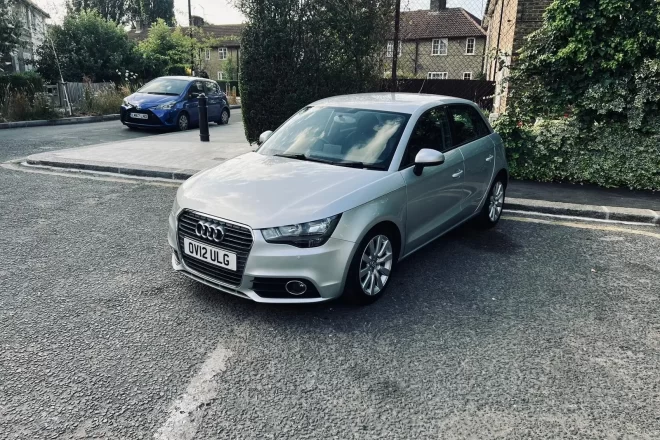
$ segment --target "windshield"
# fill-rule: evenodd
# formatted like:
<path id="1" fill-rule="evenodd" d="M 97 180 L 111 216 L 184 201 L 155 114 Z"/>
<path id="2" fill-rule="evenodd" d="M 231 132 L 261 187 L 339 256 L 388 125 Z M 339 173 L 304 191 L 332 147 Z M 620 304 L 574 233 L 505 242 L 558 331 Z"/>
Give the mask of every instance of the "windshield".
<path id="1" fill-rule="evenodd" d="M 159 95 L 178 96 L 185 90 L 189 82 L 185 80 L 165 78 L 159 78 L 148 83 L 138 90 L 139 93 L 143 93 Z"/>
<path id="2" fill-rule="evenodd" d="M 388 169 L 402 133 L 410 115 L 389 112 L 335 107 L 306 107 L 297 113 L 276 131 L 261 147 L 258 152 L 265 155 L 277 155 L 297 159 L 331 163 L 336 165 L 351 166 L 384 170 Z"/>

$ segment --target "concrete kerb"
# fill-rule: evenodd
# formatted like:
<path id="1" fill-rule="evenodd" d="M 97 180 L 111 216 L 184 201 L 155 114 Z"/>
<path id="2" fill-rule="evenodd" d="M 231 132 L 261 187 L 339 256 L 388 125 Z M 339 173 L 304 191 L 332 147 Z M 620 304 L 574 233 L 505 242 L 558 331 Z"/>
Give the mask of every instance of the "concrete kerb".
<path id="1" fill-rule="evenodd" d="M 650 209 L 641 209 L 591 205 L 586 205 L 525 199 L 507 198 L 504 205 L 504 209 L 531 212 L 535 212 L 547 214 L 564 215 L 604 220 L 625 221 L 651 224 L 656 226 L 660 225 L 660 214 Z"/>
<path id="2" fill-rule="evenodd" d="M 41 120 L 23 121 L 0 123 L 0 129 L 22 128 L 29 127 L 49 126 L 58 125 L 67 125 L 85 123 L 101 122 L 119 120 L 121 116 L 118 114 L 110 114 L 112 115 L 89 116 L 65 118 L 48 120 Z"/>

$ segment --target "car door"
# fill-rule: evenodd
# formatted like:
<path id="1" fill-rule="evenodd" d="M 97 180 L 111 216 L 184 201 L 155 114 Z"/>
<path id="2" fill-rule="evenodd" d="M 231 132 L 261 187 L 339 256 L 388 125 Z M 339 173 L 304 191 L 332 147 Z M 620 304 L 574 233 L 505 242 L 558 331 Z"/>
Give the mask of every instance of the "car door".
<path id="1" fill-rule="evenodd" d="M 401 162 L 400 171 L 407 185 L 406 253 L 413 251 L 457 224 L 460 220 L 462 202 L 465 195 L 463 158 L 460 149 L 452 147 L 451 136 L 448 117 L 444 106 L 438 106 L 427 111 L 418 118 Z M 445 162 L 438 166 L 424 168 L 420 177 L 413 173 L 415 156 L 423 148 L 435 149 L 445 154 Z"/>
<path id="2" fill-rule="evenodd" d="M 202 81 L 195 81 L 191 83 L 189 88 L 188 95 L 185 105 L 185 107 L 188 112 L 190 117 L 190 121 L 191 125 L 199 123 L 199 117 L 198 98 L 199 94 L 204 93 L 204 87 Z"/>
<path id="3" fill-rule="evenodd" d="M 466 104 L 457 104 L 448 106 L 448 113 L 454 146 L 459 148 L 464 158 L 465 170 L 465 180 L 464 185 L 466 192 L 466 198 L 463 204 L 464 217 L 474 213 L 480 205 L 488 190 L 494 169 L 495 144 L 490 139 L 491 130 L 487 125 L 479 111 L 474 106 Z"/>
<path id="4" fill-rule="evenodd" d="M 204 81 L 205 88 L 205 92 L 207 97 L 208 115 L 208 121 L 217 121 L 220 119 L 221 105 L 221 98 L 219 92 L 218 84 L 211 81 Z"/>

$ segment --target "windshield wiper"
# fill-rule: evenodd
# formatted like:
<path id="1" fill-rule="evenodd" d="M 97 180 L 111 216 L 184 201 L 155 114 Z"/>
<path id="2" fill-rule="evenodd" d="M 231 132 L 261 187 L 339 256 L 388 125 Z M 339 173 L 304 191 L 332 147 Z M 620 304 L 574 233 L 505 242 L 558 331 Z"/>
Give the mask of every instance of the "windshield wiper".
<path id="1" fill-rule="evenodd" d="M 166 92 L 147 92 L 147 94 L 161 95 L 168 96 L 178 96 L 178 94 Z"/>
<path id="2" fill-rule="evenodd" d="M 276 153 L 278 154 L 274 154 L 274 156 L 301 160 L 307 160 L 309 159 L 306 155 L 302 154 L 294 154 L 280 153 Z"/>
<path id="3" fill-rule="evenodd" d="M 380 170 L 384 168 L 373 165 L 364 164 L 363 162 L 355 161 L 335 161 L 318 158 L 310 157 L 300 153 L 294 154 L 278 153 L 273 156 L 283 157 L 293 159 L 315 162 L 333 165 L 355 168 L 365 169 Z"/>

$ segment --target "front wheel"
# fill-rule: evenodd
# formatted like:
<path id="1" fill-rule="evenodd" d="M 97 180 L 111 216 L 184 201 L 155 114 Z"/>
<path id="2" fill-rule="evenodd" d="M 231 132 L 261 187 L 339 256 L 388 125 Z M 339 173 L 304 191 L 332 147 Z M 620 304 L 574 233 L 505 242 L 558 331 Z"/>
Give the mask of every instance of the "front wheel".
<path id="1" fill-rule="evenodd" d="M 188 113 L 182 113 L 178 116 L 177 121 L 177 130 L 182 131 L 184 131 L 188 130 L 189 126 L 189 118 L 187 114 Z"/>
<path id="2" fill-rule="evenodd" d="M 362 305 L 373 303 L 383 295 L 387 287 L 394 267 L 396 256 L 396 248 L 392 239 L 390 231 L 382 230 L 375 230 L 366 235 L 358 247 L 350 266 L 344 297 L 350 303 Z"/>
<path id="3" fill-rule="evenodd" d="M 496 226 L 500 219 L 504 204 L 506 187 L 502 178 L 498 177 L 493 183 L 490 189 L 488 196 L 480 213 L 477 219 L 478 226 L 487 229 Z"/>

